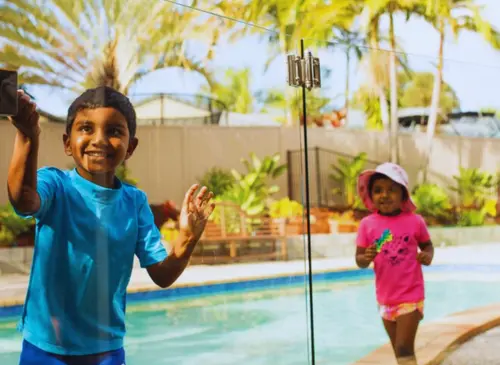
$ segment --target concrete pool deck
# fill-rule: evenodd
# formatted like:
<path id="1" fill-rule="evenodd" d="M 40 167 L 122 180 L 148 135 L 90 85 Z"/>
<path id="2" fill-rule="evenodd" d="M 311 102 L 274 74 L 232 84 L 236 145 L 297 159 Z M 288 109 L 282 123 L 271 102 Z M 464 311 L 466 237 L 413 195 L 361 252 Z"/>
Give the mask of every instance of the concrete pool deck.
<path id="1" fill-rule="evenodd" d="M 302 260 L 290 261 L 233 264 L 212 266 L 198 265 L 188 267 L 172 287 L 200 286 L 212 284 L 291 276 L 296 275 L 303 275 L 306 271 L 306 263 Z M 440 265 L 445 264 L 471 264 L 500 265 L 500 243 L 491 243 L 487 244 L 435 248 L 435 255 L 434 264 Z M 23 305 L 29 277 L 25 275 L 10 275 L 8 276 L 0 276 L 0 307 Z M 313 273 L 349 270 L 356 269 L 353 256 L 330 259 L 312 259 Z M 150 279 L 146 270 L 137 268 L 133 270 L 128 292 L 132 293 L 157 290 L 164 290 L 157 287 Z"/>
<path id="2" fill-rule="evenodd" d="M 418 363 L 422 365 L 450 365 L 456 363 L 451 363 L 446 360 L 449 356 L 454 356 L 454 351 L 460 348 L 460 345 L 480 334 L 500 325 L 500 304 L 475 308 L 462 312 L 456 313 L 441 319 L 422 325 L 418 332 L 415 347 Z M 397 365 L 390 342 L 373 351 L 353 365 L 373 365 L 377 364 L 392 365 Z M 481 360 L 480 354 L 476 352 L 475 360 Z M 469 361 L 466 365 L 473 365 Z M 483 361 L 479 363 L 483 365 Z"/>
<path id="3" fill-rule="evenodd" d="M 500 325 L 500 304 L 481 308 L 474 308 L 462 313 L 457 313 L 445 318 L 423 325 L 419 331 L 417 342 L 417 355 L 419 359 L 419 364 L 432 365 L 440 365 L 448 355 L 454 351 L 458 346 L 471 338 L 492 328 Z M 193 266 L 188 267 L 172 288 L 182 287 L 201 286 L 220 283 L 225 283 L 301 275 L 306 272 L 306 263 L 302 260 L 297 261 L 253 263 L 249 264 L 235 264 L 215 266 Z M 486 244 L 435 248 L 435 264 L 440 265 L 466 264 L 475 265 L 500 265 L 500 243 L 490 243 Z M 7 307 L 18 306 L 23 304 L 28 281 L 28 276 L 0 276 L 0 307 Z M 336 259 L 312 259 L 313 273 L 350 270 L 355 269 L 354 258 L 350 256 Z M 132 293 L 162 290 L 154 285 L 148 275 L 146 270 L 134 268 L 128 292 Z M 356 363 L 356 365 L 370 365 L 379 364 L 390 365 L 395 364 L 394 356 L 390 345 L 386 344 Z M 455 363 L 444 363 L 450 365 Z"/>
<path id="4" fill-rule="evenodd" d="M 441 365 L 470 365 L 475 363 L 479 358 L 481 362 L 481 365 L 496 365 L 499 363 L 500 355 L 500 349 L 498 346 L 500 339 L 500 327 L 495 327 L 495 328 L 477 336 L 465 343 L 448 356 Z"/>

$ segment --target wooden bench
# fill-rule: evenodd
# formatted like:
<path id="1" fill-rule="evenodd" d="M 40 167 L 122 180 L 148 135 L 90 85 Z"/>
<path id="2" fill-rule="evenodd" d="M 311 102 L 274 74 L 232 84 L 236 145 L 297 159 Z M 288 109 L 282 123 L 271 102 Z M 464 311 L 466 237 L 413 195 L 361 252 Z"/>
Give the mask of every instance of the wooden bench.
<path id="1" fill-rule="evenodd" d="M 254 216 L 250 217 L 237 205 L 230 203 L 218 203 L 217 208 L 219 212 L 217 222 L 209 221 L 201 238 L 191 258 L 191 264 L 216 264 L 240 262 L 248 262 L 264 260 L 287 260 L 287 238 L 285 232 L 285 222 L 276 221 L 266 216 Z"/>

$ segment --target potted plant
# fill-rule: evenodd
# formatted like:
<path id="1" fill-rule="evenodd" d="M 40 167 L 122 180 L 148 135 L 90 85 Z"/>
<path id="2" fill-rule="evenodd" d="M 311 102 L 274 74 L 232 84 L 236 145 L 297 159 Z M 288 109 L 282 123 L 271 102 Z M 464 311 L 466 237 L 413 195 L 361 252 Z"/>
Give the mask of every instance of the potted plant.
<path id="1" fill-rule="evenodd" d="M 170 244 L 171 243 L 176 239 L 177 239 L 178 235 L 179 235 L 178 222 L 175 221 L 171 219 L 170 219 L 166 222 L 165 222 L 160 231 L 163 239 Z"/>
<path id="2" fill-rule="evenodd" d="M 359 223 L 354 219 L 354 213 L 352 210 L 348 210 L 342 213 L 336 212 L 332 212 L 329 217 L 330 233 L 350 233 L 357 232 L 358 227 Z"/>
<path id="3" fill-rule="evenodd" d="M 298 235 L 303 233 L 303 206 L 298 202 L 291 200 L 287 197 L 276 201 L 275 201 L 270 204 L 269 211 L 270 216 L 278 223 L 285 223 L 285 235 Z"/>
<path id="4" fill-rule="evenodd" d="M 453 177 L 456 182 L 456 186 L 452 186 L 451 190 L 457 192 L 460 200 L 459 205 L 457 208 L 458 225 L 463 226 L 477 226 L 484 225 L 489 217 L 493 218 L 497 215 L 495 198 L 497 184 L 495 175 L 475 168 L 460 168 L 459 175 Z"/>
<path id="5" fill-rule="evenodd" d="M 367 157 L 367 153 L 361 153 L 351 160 L 344 158 L 339 158 L 336 165 L 332 164 L 331 167 L 333 171 L 330 175 L 330 179 L 341 186 L 332 189 L 333 194 L 342 196 L 346 205 L 351 209 L 353 209 L 357 203 L 357 194 L 356 189 L 358 176 L 365 168 Z"/>
<path id="6" fill-rule="evenodd" d="M 34 219 L 25 219 L 18 216 L 15 212 L 12 206 L 9 204 L 3 207 L 0 207 L 0 246 L 34 246 L 34 226 L 35 222 Z"/>
<path id="7" fill-rule="evenodd" d="M 412 199 L 417 207 L 417 213 L 422 215 L 428 225 L 434 226 L 448 223 L 452 218 L 452 205 L 449 197 L 445 189 L 435 184 L 423 183 L 425 184 L 418 185 L 414 190 L 412 194 Z"/>
<path id="8" fill-rule="evenodd" d="M 329 217 L 330 215 L 328 208 L 321 208 L 317 207 L 315 208 L 311 208 L 310 212 L 311 218 L 311 234 L 326 234 L 330 233 Z"/>

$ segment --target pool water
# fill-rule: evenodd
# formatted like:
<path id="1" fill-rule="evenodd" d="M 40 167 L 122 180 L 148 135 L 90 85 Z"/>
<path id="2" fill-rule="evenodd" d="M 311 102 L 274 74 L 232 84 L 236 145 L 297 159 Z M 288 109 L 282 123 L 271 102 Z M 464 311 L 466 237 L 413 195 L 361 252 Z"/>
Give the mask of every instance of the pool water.
<path id="1" fill-rule="evenodd" d="M 126 346 L 128 365 L 160 365 L 164 364 L 193 365 L 223 365 L 228 364 L 263 365 L 304 365 L 309 363 L 308 319 L 304 286 L 278 286 L 269 289 L 178 300 L 159 300 L 129 304 Z M 314 307 L 316 358 L 316 364 L 341 365 L 350 364 L 388 341 L 376 309 L 372 276 L 347 278 L 339 280 L 318 280 L 314 285 Z M 500 301 L 500 269 L 487 267 L 462 269 L 433 270 L 425 272 L 427 297 L 424 321 L 431 321 L 455 312 Z M 0 365 L 18 365 L 21 337 L 15 330 L 17 318 L 5 318 L 0 320 Z"/>

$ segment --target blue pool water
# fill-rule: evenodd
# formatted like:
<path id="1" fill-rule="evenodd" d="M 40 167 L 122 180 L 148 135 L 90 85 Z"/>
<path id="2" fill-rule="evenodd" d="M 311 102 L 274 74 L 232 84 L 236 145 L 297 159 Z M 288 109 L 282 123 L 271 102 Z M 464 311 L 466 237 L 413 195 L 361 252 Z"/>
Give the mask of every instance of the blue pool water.
<path id="1" fill-rule="evenodd" d="M 132 301 L 128 308 L 128 334 L 126 342 L 128 365 L 201 365 L 243 364 L 248 365 L 304 365 L 309 363 L 308 346 L 308 319 L 304 284 L 291 279 L 291 284 L 257 289 L 252 285 L 250 290 L 243 290 L 246 284 L 240 284 L 239 289 L 229 293 L 201 296 L 174 300 L 165 298 L 145 301 Z M 350 273 L 340 276 L 317 276 L 314 285 L 314 304 L 316 364 L 342 365 L 350 364 L 387 341 L 376 309 L 373 282 L 370 272 L 366 270 L 365 274 Z M 425 272 L 427 295 L 425 321 L 431 321 L 455 312 L 500 301 L 500 269 L 496 267 L 438 267 Z M 21 339 L 15 328 L 17 317 L 5 317 L 0 320 L 0 365 L 17 365 L 18 361 Z"/>

